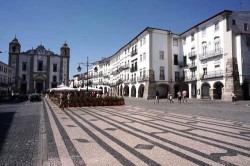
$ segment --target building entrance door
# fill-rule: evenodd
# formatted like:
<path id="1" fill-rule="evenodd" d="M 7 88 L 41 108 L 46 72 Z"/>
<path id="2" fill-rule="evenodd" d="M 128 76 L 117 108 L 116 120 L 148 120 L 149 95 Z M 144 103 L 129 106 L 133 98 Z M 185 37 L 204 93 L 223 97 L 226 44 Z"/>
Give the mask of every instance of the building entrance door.
<path id="1" fill-rule="evenodd" d="M 36 91 L 37 93 L 41 93 L 43 89 L 43 82 L 36 82 Z"/>

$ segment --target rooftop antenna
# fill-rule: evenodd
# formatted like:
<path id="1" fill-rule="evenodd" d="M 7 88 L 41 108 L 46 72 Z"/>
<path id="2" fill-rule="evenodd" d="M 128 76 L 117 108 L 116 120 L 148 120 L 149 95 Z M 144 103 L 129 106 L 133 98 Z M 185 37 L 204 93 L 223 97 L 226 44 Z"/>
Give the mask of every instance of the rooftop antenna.
<path id="1" fill-rule="evenodd" d="M 242 2 L 240 2 L 240 12 L 242 9 Z"/>

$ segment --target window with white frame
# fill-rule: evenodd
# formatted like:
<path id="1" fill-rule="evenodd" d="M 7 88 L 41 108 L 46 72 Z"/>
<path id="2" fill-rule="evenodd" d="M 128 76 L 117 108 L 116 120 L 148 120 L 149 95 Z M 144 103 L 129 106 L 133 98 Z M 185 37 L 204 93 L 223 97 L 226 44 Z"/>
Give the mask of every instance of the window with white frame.
<path id="1" fill-rule="evenodd" d="M 143 40 L 143 44 L 146 44 L 146 37 L 144 37 Z"/>
<path id="2" fill-rule="evenodd" d="M 143 53 L 143 60 L 146 60 L 146 53 Z"/>
<path id="3" fill-rule="evenodd" d="M 183 37 L 182 41 L 184 45 L 185 43 L 186 45 L 186 37 Z"/>
<path id="4" fill-rule="evenodd" d="M 202 54 L 205 55 L 206 55 L 207 49 L 207 44 L 208 43 L 204 42 L 202 44 Z"/>
<path id="5" fill-rule="evenodd" d="M 219 21 L 215 22 L 214 25 L 215 31 L 218 31 L 219 29 Z"/>
<path id="6" fill-rule="evenodd" d="M 140 61 L 142 61 L 142 53 L 140 56 Z"/>
<path id="7" fill-rule="evenodd" d="M 205 37 L 206 35 L 206 27 L 202 28 L 202 37 Z"/>
<path id="8" fill-rule="evenodd" d="M 146 76 L 146 71 L 144 67 L 143 69 L 143 78 L 147 77 Z"/>
<path id="9" fill-rule="evenodd" d="M 219 52 L 220 50 L 220 38 L 219 37 L 215 37 L 214 40 L 214 48 L 215 52 Z"/>
<path id="10" fill-rule="evenodd" d="M 191 41 L 194 41 L 195 40 L 194 33 L 191 33 Z"/>
<path id="11" fill-rule="evenodd" d="M 164 60 L 164 51 L 159 51 L 159 58 L 160 60 Z"/>
<path id="12" fill-rule="evenodd" d="M 178 39 L 173 39 L 173 46 L 178 46 Z"/>
<path id="13" fill-rule="evenodd" d="M 140 46 L 142 46 L 142 38 L 140 41 Z"/>

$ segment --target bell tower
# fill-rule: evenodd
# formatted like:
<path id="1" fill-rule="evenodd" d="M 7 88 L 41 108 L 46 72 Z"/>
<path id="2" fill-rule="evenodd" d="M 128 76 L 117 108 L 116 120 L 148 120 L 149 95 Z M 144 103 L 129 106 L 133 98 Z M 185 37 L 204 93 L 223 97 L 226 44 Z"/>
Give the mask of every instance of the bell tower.
<path id="1" fill-rule="evenodd" d="M 9 44 L 9 60 L 8 64 L 13 68 L 14 68 L 15 83 L 15 87 L 14 90 L 17 91 L 18 89 L 18 84 L 19 72 L 18 68 L 19 70 L 19 55 L 21 51 L 21 46 L 16 37 L 15 35 L 15 37 Z"/>
<path id="2" fill-rule="evenodd" d="M 69 75 L 69 67 L 70 53 L 70 49 L 67 44 L 66 41 L 61 48 L 60 51 L 61 51 L 60 58 L 61 59 L 60 66 L 60 78 L 59 78 L 61 83 L 65 84 L 63 85 L 68 85 Z"/>

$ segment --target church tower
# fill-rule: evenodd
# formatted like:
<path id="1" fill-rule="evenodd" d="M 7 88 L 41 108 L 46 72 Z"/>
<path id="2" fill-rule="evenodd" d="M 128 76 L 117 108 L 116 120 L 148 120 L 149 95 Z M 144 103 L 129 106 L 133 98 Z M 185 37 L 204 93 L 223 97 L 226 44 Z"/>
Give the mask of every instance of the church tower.
<path id="1" fill-rule="evenodd" d="M 18 82 L 19 76 L 18 78 L 19 74 L 19 55 L 21 51 L 21 46 L 16 37 L 15 35 L 15 37 L 9 44 L 9 63 L 8 61 L 9 66 L 13 67 L 14 69 L 15 82 L 15 86 L 14 90 L 18 90 Z"/>
<path id="2" fill-rule="evenodd" d="M 70 49 L 67 44 L 66 41 L 61 48 L 60 50 L 61 52 L 60 56 L 61 60 L 60 65 L 60 82 L 64 84 L 64 85 L 68 85 L 69 83 L 69 65 L 70 53 Z"/>

